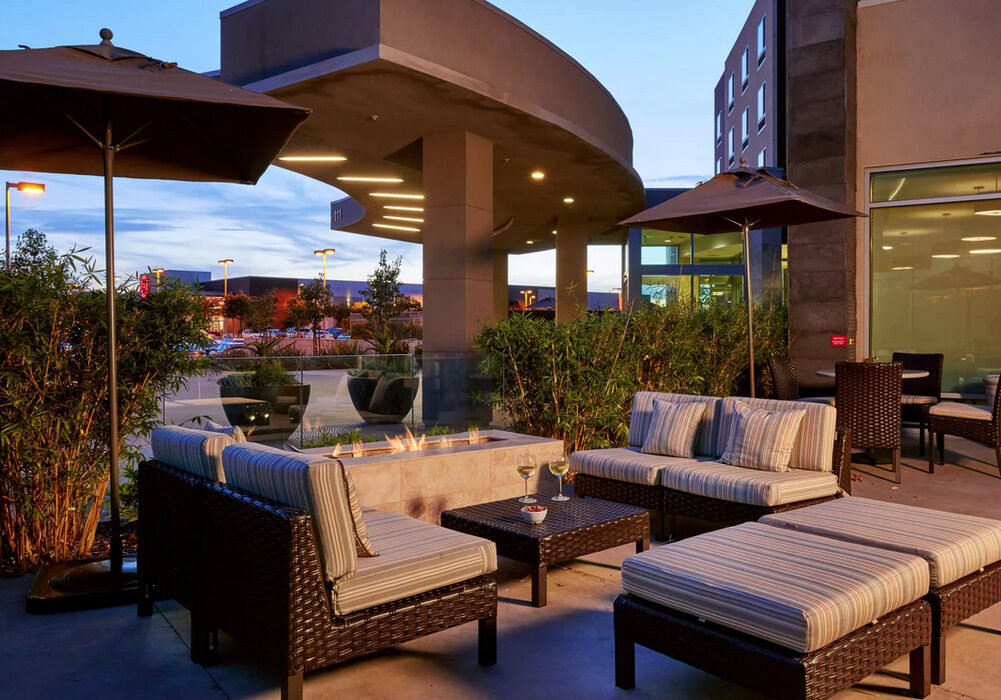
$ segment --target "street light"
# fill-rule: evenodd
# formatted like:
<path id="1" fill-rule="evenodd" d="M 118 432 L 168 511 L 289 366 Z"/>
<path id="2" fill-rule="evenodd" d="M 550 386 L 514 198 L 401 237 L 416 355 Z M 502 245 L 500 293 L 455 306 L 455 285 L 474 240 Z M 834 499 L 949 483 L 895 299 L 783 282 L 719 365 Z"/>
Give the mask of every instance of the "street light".
<path id="1" fill-rule="evenodd" d="M 315 250 L 314 253 L 315 255 L 322 256 L 323 260 L 323 277 L 322 277 L 324 286 L 326 289 L 327 279 L 326 267 L 327 257 L 328 254 L 333 254 L 337 251 L 333 248 L 327 248 L 325 249 Z"/>
<path id="2" fill-rule="evenodd" d="M 616 287 L 611 289 L 611 293 L 617 293 L 618 297 L 617 298 L 617 306 L 619 311 L 623 310 L 622 309 L 622 291 L 621 287 Z"/>
<path id="3" fill-rule="evenodd" d="M 535 300 L 535 296 L 531 290 L 523 290 L 519 293 L 523 296 L 524 301 L 524 305 L 523 312 L 527 312 L 529 305 Z"/>
<path id="4" fill-rule="evenodd" d="M 10 205 L 10 191 L 12 189 L 30 194 L 42 194 L 45 190 L 45 185 L 41 183 L 35 183 L 22 181 L 16 183 L 6 182 L 5 191 L 5 212 L 6 234 L 6 269 L 10 270 L 11 244 L 11 228 Z"/>
<path id="5" fill-rule="evenodd" d="M 165 269 L 161 267 L 151 270 L 156 276 L 156 290 L 159 291 L 160 286 L 161 276 L 165 271 Z"/>
<path id="6" fill-rule="evenodd" d="M 217 262 L 224 266 L 224 299 L 228 294 L 228 264 L 233 263 L 233 259 L 221 259 Z"/>

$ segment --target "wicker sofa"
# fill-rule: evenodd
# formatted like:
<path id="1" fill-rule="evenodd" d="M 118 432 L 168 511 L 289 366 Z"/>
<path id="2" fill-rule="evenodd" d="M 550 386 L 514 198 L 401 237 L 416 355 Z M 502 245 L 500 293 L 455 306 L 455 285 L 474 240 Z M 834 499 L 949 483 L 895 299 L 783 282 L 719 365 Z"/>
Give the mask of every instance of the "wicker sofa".
<path id="1" fill-rule="evenodd" d="M 140 507 L 154 524 L 140 532 L 140 581 L 145 594 L 139 612 L 146 613 L 154 595 L 176 597 L 192 612 L 192 658 L 206 664 L 214 662 L 217 633 L 221 629 L 282 674 L 282 698 L 302 698 L 302 674 L 474 620 L 479 624 L 479 663 L 486 665 L 496 663 L 496 583 L 487 575 L 497 567 L 494 543 L 389 512 L 364 509 L 358 504 L 350 478 L 339 461 L 317 456 L 294 454 L 251 443 L 227 444 L 220 451 L 226 483 L 202 476 L 191 464 L 218 448 L 219 439 L 206 437 L 200 445 L 189 434 L 170 440 L 160 440 L 161 451 L 140 467 Z M 182 533 L 183 547 L 166 545 L 171 530 Z"/>
<path id="2" fill-rule="evenodd" d="M 723 398 L 640 391 L 634 396 L 627 447 L 574 452 L 569 458 L 575 494 L 634 504 L 660 514 L 660 540 L 678 539 L 704 531 L 753 521 L 765 515 L 823 502 L 850 492 L 850 439 L 847 432 L 835 429 L 836 410 L 825 404 L 736 397 Z M 722 464 L 718 460 L 722 454 L 737 402 L 770 410 L 806 410 L 792 453 L 788 472 L 763 471 Z M 655 400 L 673 403 L 705 402 L 707 406 L 695 439 L 695 456 L 689 459 L 640 452 L 649 430 Z"/>

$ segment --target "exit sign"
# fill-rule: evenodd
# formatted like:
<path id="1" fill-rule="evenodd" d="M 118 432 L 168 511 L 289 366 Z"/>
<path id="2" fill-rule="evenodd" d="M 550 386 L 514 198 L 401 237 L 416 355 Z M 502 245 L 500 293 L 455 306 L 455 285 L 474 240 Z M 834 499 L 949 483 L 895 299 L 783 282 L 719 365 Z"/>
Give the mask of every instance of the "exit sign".
<path id="1" fill-rule="evenodd" d="M 831 347 L 844 347 L 848 346 L 848 335 L 830 335 L 830 343 Z"/>

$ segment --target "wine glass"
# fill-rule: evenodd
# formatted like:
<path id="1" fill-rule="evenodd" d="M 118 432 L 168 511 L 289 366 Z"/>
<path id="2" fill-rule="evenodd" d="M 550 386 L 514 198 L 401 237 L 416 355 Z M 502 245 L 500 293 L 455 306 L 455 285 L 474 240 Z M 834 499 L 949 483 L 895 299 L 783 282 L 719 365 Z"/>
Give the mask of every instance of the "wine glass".
<path id="1" fill-rule="evenodd" d="M 519 499 L 519 502 L 527 504 L 536 503 L 536 500 L 528 495 L 528 480 L 537 472 L 537 463 L 535 457 L 527 453 L 518 455 L 516 468 L 518 473 L 525 481 L 525 496 Z"/>
<path id="2" fill-rule="evenodd" d="M 565 501 L 570 500 L 568 496 L 563 495 L 562 490 L 562 485 L 563 479 L 569 468 L 568 460 L 565 454 L 561 453 L 554 453 L 550 456 L 548 466 L 551 473 L 559 479 L 559 493 L 550 499 L 554 501 Z"/>

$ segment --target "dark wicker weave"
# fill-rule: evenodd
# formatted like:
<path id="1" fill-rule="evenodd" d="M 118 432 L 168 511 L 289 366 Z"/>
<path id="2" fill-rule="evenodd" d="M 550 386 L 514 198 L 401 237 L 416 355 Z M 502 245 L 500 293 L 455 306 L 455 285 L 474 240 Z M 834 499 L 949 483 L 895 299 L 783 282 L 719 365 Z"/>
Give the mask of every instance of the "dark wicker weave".
<path id="1" fill-rule="evenodd" d="M 902 370 L 902 363 L 837 362 L 836 367 L 836 403 L 838 428 L 851 430 L 852 447 L 890 450 L 895 483 L 900 483 L 901 477 L 900 455 Z"/>
<path id="2" fill-rule="evenodd" d="M 598 477 L 578 472 L 573 475 L 574 495 L 582 497 L 590 497 L 633 505 L 661 514 L 664 510 L 664 488 L 657 485 L 639 484 Z M 659 520 L 658 538 L 662 540 L 667 539 L 667 520 L 662 516 Z"/>
<path id="3" fill-rule="evenodd" d="M 547 601 L 546 590 L 547 566 L 631 542 L 636 542 L 638 552 L 647 549 L 649 541 L 649 515 L 645 510 L 627 505 L 600 500 L 575 498 L 562 502 L 543 501 L 548 508 L 547 518 L 542 523 L 532 524 L 523 521 L 520 514 L 521 504 L 515 498 L 445 511 L 441 514 L 441 526 L 495 541 L 499 555 L 529 564 L 532 568 L 532 602 L 535 607 L 545 606 Z"/>
<path id="4" fill-rule="evenodd" d="M 795 367 L 790 357 L 771 357 L 768 361 L 772 376 L 776 399 L 794 401 L 800 399 L 800 390 Z"/>
<path id="5" fill-rule="evenodd" d="M 930 695 L 929 664 L 930 660 L 931 610 L 927 601 L 920 600 L 903 607 L 815 652 L 800 654 L 735 631 L 649 602 L 624 593 L 615 600 L 614 609 L 616 686 L 627 689 L 635 686 L 635 644 L 639 644 L 685 663 L 776 699 L 821 700 L 846 689 L 904 654 L 910 654 L 910 691 L 916 698 Z"/>
<path id="6" fill-rule="evenodd" d="M 927 598 L 932 608 L 931 675 L 931 682 L 937 684 L 944 683 L 946 678 L 945 632 L 949 629 L 972 616 L 1001 602 L 1001 562 L 997 562 L 979 571 L 943 587 L 931 589 Z"/>
<path id="7" fill-rule="evenodd" d="M 944 463 L 945 445 L 944 435 L 951 435 L 961 437 L 988 445 L 994 448 L 997 465 L 1001 473 L 1001 436 L 999 436 L 999 414 L 1001 414 L 1001 389 L 996 393 L 992 411 L 992 417 L 990 421 L 986 421 L 931 415 L 929 419 L 929 447 L 928 451 L 929 465 L 929 471 L 933 473 L 935 465 L 933 443 L 935 435 L 938 439 L 939 463 Z"/>
<path id="8" fill-rule="evenodd" d="M 927 377 L 904 379 L 902 383 L 903 395 L 927 397 L 929 402 L 921 404 L 902 403 L 902 421 L 910 423 L 917 423 L 919 427 L 919 454 L 924 456 L 925 444 L 925 431 L 928 421 L 927 406 L 933 405 L 941 400 L 941 389 L 944 359 L 944 355 L 940 353 L 908 353 L 894 352 L 891 361 L 901 363 L 904 370 L 921 370 L 929 373 Z"/>

